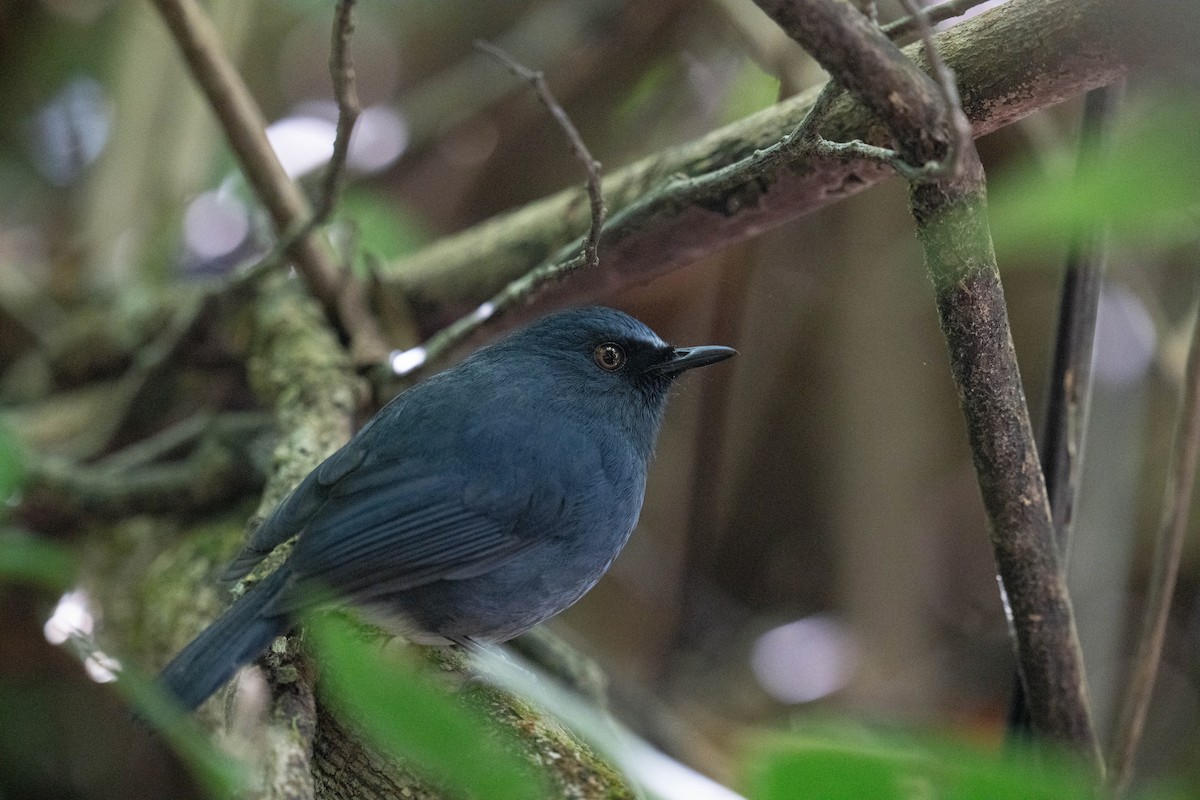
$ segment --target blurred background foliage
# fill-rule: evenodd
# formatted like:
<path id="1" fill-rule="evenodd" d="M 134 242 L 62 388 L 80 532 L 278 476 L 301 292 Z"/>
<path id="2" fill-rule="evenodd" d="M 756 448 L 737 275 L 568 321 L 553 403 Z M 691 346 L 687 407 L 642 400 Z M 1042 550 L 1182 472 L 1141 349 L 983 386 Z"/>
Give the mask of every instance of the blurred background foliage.
<path id="1" fill-rule="evenodd" d="M 647 285 L 606 298 L 679 343 L 719 341 L 742 351 L 734 366 L 688 379 L 669 412 L 638 533 L 600 586 L 552 625 L 597 659 L 609 676 L 614 715 L 658 747 L 709 775 L 765 798 L 799 797 L 786 786 L 822 785 L 820 775 L 853 771 L 863 782 L 844 796 L 913 796 L 871 788 L 908 769 L 907 756 L 810 736 L 820 748 L 767 746 L 747 772 L 747 732 L 836 716 L 994 748 L 1001 739 L 1013 664 L 970 456 L 902 183 L 894 180 Z M 166 297 L 220 280 L 268 249 L 271 240 L 255 203 L 149 4 L 111 0 L 3 0 L 0 8 L 0 388 L 10 423 L 0 431 L 0 497 L 14 492 L 22 461 L 12 430 L 38 455 L 94 458 L 98 414 L 137 348 L 165 326 Z M 551 86 L 607 170 L 700 135 L 823 80 L 819 69 L 747 0 L 558 0 L 362 2 L 353 46 L 364 108 L 333 236 L 361 269 L 582 180 L 581 169 L 538 103 L 470 44 L 482 36 L 547 74 Z M 981 139 L 980 151 L 993 182 L 994 234 L 1028 396 L 1036 418 L 1043 396 L 1068 233 L 1099 213 L 1116 234 L 1100 309 L 1093 406 L 1069 573 L 1100 731 L 1109 730 L 1139 615 L 1197 285 L 1200 168 L 1195 15 L 1174 26 L 1148 11 L 1130 21 L 1153 33 L 1154 63 L 1133 78 L 1115 158 L 1081 180 L 1073 177 L 1080 98 Z M 96 549 L 87 517 L 42 523 L 40 540 L 5 528 L 0 545 L 0 763 L 29 767 L 0 776 L 0 796 L 192 796 L 187 771 L 123 724 L 124 707 L 41 634 L 77 558 Z M 335 116 L 326 67 L 331 3 L 315 0 L 212 0 L 206 5 L 269 120 L 272 141 L 289 171 L 308 184 L 325 158 Z M 1200 788 L 1200 552 L 1191 536 L 1138 772 L 1146 783 Z M 104 446 L 127 444 L 201 408 L 240 409 L 253 404 L 241 368 L 214 357 L 205 369 L 148 395 Z M 943 796 L 1035 796 L 1020 789 L 949 791 Z M 987 783 L 962 756 L 963 782 Z M 882 20 L 901 16 L 896 2 L 877 3 Z"/>

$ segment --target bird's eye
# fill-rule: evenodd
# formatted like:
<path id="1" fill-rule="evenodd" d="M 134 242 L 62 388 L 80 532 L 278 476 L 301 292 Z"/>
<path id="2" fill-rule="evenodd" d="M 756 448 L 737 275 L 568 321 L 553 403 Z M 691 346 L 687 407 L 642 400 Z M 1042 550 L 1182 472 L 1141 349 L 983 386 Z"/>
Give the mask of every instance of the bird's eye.
<path id="1" fill-rule="evenodd" d="M 619 370 L 625 365 L 627 358 L 625 350 L 618 344 L 611 342 L 598 345 L 592 354 L 597 365 L 605 371 L 612 372 Z"/>

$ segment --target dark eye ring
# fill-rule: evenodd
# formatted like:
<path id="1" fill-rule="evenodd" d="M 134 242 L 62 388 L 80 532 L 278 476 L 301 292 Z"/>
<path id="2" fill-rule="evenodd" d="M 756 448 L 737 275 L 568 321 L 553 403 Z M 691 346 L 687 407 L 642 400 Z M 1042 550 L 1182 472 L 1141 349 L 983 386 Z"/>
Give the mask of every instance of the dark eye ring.
<path id="1" fill-rule="evenodd" d="M 612 342 L 607 342 L 597 346 L 593 354 L 594 361 L 602 369 L 609 372 L 619 371 L 625 364 L 627 360 L 626 352 L 619 344 Z"/>

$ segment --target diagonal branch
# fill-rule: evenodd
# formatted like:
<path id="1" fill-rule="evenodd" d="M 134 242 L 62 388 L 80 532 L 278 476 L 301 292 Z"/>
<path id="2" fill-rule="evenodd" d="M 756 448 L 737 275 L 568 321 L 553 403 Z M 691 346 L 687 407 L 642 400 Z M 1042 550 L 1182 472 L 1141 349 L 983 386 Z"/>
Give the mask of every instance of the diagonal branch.
<path id="1" fill-rule="evenodd" d="M 688 144 L 650 156 L 605 176 L 604 194 L 611 216 L 602 236 L 605 258 L 601 270 L 576 272 L 547 299 L 553 304 L 579 302 L 623 286 L 643 283 L 876 184 L 893 171 L 857 161 L 819 157 L 751 162 L 756 153 L 779 142 L 803 120 L 819 91 L 814 88 Z M 1118 78 L 1125 72 L 1120 27 L 1112 23 L 1121 0 L 1012 0 L 938 34 L 935 39 L 948 67 L 958 74 L 964 109 L 977 137 Z M 560 262 L 575 257 L 588 224 L 587 210 L 578 205 L 578 192 L 571 188 L 440 240 L 384 269 L 385 288 L 406 297 L 427 331 L 443 325 L 472 309 L 555 254 Z M 822 123 L 822 133 L 833 140 L 889 141 L 875 116 L 840 93 Z M 699 177 L 740 163 L 742 183 L 716 193 L 710 185 L 688 185 Z M 920 47 L 910 47 L 904 52 L 920 63 Z"/>
<path id="2" fill-rule="evenodd" d="M 503 50 L 487 42 L 477 41 L 475 46 L 500 61 L 516 76 L 530 83 L 567 137 L 576 158 L 583 163 L 587 173 L 587 185 L 591 214 L 590 226 L 584 243 L 585 265 L 589 268 L 599 267 L 598 245 L 606 214 L 601 187 L 600 164 L 591 154 L 583 139 L 565 111 L 552 94 L 542 72 L 529 69 L 515 60 Z"/>
<path id="3" fill-rule="evenodd" d="M 565 259 L 553 259 L 540 265 L 506 287 L 472 311 L 436 333 L 420 346 L 391 354 L 389 366 L 391 373 L 412 378 L 434 365 L 486 325 L 495 321 L 522 303 L 529 304 L 540 291 L 582 269 L 595 270 L 600 267 L 599 244 L 607 213 L 601 188 L 600 168 L 574 124 L 553 95 L 542 73 L 525 67 L 500 48 L 483 41 L 476 41 L 475 46 L 498 60 L 516 76 L 530 83 L 567 137 L 576 158 L 582 162 L 587 173 L 586 188 L 588 192 L 591 216 L 589 229 L 583 243 L 581 254 Z"/>
<path id="4" fill-rule="evenodd" d="M 941 63 L 927 22 L 914 0 L 905 0 L 904 6 L 921 21 L 922 37 L 935 78 L 931 80 L 855 8 L 842 0 L 755 0 L 843 86 L 885 124 L 903 161 L 926 167 L 906 173 L 911 182 L 911 206 L 930 275 L 987 515 L 996 565 L 1011 614 L 1013 642 L 1036 733 L 1071 745 L 1101 770 L 1078 639 L 1017 362 L 987 218 L 986 184 L 982 166 L 958 104 L 953 75 Z"/>
<path id="5" fill-rule="evenodd" d="M 349 338 L 357 362 L 381 358 L 387 352 L 375 321 L 364 304 L 362 292 L 346 291 L 349 279 L 337 262 L 327 243 L 307 225 L 313 215 L 306 197 L 285 172 L 265 135 L 266 123 L 261 111 L 225 52 L 218 33 L 196 0 L 153 0 L 200 90 L 206 97 L 247 180 L 270 217 L 276 233 L 285 244 L 286 251 L 313 296 L 318 300 L 330 321 Z"/>

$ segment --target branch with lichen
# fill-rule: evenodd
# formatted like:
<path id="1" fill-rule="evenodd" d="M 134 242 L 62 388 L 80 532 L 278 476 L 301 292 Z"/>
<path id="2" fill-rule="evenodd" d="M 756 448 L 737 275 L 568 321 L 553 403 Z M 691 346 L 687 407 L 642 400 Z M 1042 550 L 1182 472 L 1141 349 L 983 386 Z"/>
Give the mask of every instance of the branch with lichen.
<path id="1" fill-rule="evenodd" d="M 989 524 L 994 557 L 1011 616 L 1014 650 L 1035 733 L 1073 747 L 1101 773 L 1103 769 L 1091 714 L 1081 652 L 1013 344 L 988 222 L 985 175 L 959 102 L 953 74 L 942 63 L 929 25 L 913 0 L 903 3 L 920 20 L 919 29 L 933 78 L 921 71 L 868 19 L 844 0 L 756 0 L 759 6 L 807 50 L 838 82 L 884 124 L 891 140 L 887 146 L 840 147 L 842 156 L 890 165 L 910 181 L 911 207 L 929 271 Z"/>
<path id="2" fill-rule="evenodd" d="M 785 161 L 755 155 L 781 141 L 804 119 L 820 91 L 814 88 L 688 144 L 647 157 L 624 168 L 608 172 L 602 185 L 610 215 L 600 242 L 605 262 L 599 270 L 579 270 L 552 288 L 539 307 L 578 302 L 648 281 L 870 187 L 893 174 L 890 169 L 851 159 L 832 159 L 821 155 Z M 1117 29 L 1110 23 L 1119 0 L 1014 0 L 935 35 L 948 67 L 958 75 L 963 107 L 977 137 L 1045 108 L 1117 79 L 1126 71 Z M 387 266 L 383 272 L 384 290 L 406 297 L 425 331 L 436 329 L 470 311 L 540 265 L 552 262 L 564 265 L 578 254 L 590 218 L 579 189 L 569 189 L 442 239 L 419 252 Z M 877 118 L 843 92 L 836 93 L 820 132 L 831 141 L 859 140 L 884 146 L 891 140 Z M 918 46 L 903 51 L 919 64 L 925 62 Z M 725 181 L 705 177 L 724 170 Z"/>

